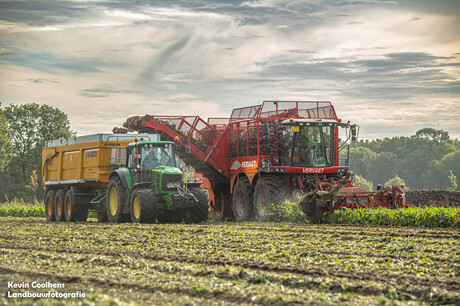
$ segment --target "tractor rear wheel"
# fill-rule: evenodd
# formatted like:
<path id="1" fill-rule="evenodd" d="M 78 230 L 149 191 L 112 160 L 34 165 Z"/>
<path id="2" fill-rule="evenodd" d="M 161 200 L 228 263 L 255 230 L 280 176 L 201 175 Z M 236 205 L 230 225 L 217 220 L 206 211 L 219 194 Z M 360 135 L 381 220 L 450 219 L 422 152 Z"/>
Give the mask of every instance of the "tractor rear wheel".
<path id="1" fill-rule="evenodd" d="M 283 181 L 282 177 L 271 175 L 266 175 L 259 178 L 255 186 L 254 197 L 254 210 L 255 216 L 258 221 L 265 221 L 271 219 L 276 220 L 276 206 L 282 203 L 288 196 L 288 191 Z"/>
<path id="2" fill-rule="evenodd" d="M 77 201 L 74 187 L 72 187 L 66 192 L 65 199 L 65 218 L 67 222 L 72 222 L 79 221 L 84 222 L 87 220 L 88 210 L 88 205 L 77 205 Z"/>
<path id="3" fill-rule="evenodd" d="M 130 210 L 131 220 L 135 223 L 155 223 L 158 217 L 158 209 L 156 197 L 155 192 L 151 189 L 135 189 L 132 193 L 130 206 Z"/>
<path id="4" fill-rule="evenodd" d="M 239 177 L 234 187 L 233 196 L 232 200 L 234 217 L 236 222 L 252 220 L 254 215 L 253 202 L 253 192 L 250 186 L 248 178 L 241 176 L 243 177 Z"/>
<path id="5" fill-rule="evenodd" d="M 51 221 L 55 221 L 54 203 L 55 199 L 55 190 L 47 190 L 46 192 L 44 204 L 45 204 L 45 212 L 46 220 L 50 222 Z"/>
<path id="6" fill-rule="evenodd" d="M 108 186 L 107 193 L 107 213 L 109 222 L 113 223 L 117 223 L 126 222 L 129 220 L 129 214 L 123 212 L 126 200 L 126 191 L 122 184 L 120 179 L 116 176 L 112 177 Z"/>
<path id="7" fill-rule="evenodd" d="M 55 197 L 54 206 L 55 220 L 58 221 L 65 221 L 65 209 L 64 205 L 65 201 L 65 191 L 64 189 L 60 189 L 56 192 Z"/>

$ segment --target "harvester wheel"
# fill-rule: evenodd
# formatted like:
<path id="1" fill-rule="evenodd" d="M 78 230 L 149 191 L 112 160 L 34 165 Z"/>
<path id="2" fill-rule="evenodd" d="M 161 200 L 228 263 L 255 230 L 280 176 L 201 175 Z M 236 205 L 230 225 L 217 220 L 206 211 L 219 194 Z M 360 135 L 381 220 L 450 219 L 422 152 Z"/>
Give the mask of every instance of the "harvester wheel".
<path id="1" fill-rule="evenodd" d="M 98 212 L 96 213 L 98 222 L 108 222 L 108 215 L 106 211 L 104 212 Z"/>
<path id="2" fill-rule="evenodd" d="M 45 204 L 45 212 L 46 220 L 49 221 L 55 221 L 54 203 L 55 199 L 55 190 L 47 190 L 46 192 L 44 204 Z"/>
<path id="3" fill-rule="evenodd" d="M 122 184 L 120 179 L 116 176 L 112 177 L 108 186 L 107 197 L 107 213 L 109 222 L 113 223 L 117 223 L 126 222 L 129 220 L 129 214 L 123 212 L 124 207 L 126 200 L 126 191 Z"/>
<path id="4" fill-rule="evenodd" d="M 58 221 L 65 221 L 65 209 L 64 205 L 65 201 L 65 191 L 64 189 L 60 189 L 56 192 L 55 197 L 54 206 L 55 220 Z"/>
<path id="5" fill-rule="evenodd" d="M 135 189 L 132 193 L 130 205 L 130 210 L 131 220 L 135 223 L 155 223 L 158 217 L 158 210 L 156 196 L 152 189 Z"/>
<path id="6" fill-rule="evenodd" d="M 200 223 L 207 220 L 209 215 L 209 198 L 206 189 L 200 187 L 190 188 L 190 192 L 194 195 L 198 202 L 194 202 L 194 206 L 190 210 L 191 214 L 190 215 L 189 220 L 185 220 L 186 222 L 195 223 Z"/>
<path id="7" fill-rule="evenodd" d="M 239 177 L 234 187 L 233 196 L 232 203 L 233 201 L 233 211 L 236 222 L 245 221 L 251 220 L 254 216 L 253 201 L 253 192 L 250 186 L 248 178 L 241 176 L 243 177 Z"/>
<path id="8" fill-rule="evenodd" d="M 304 213 L 309 220 L 313 223 L 318 223 L 321 221 L 323 214 L 324 208 L 320 208 L 321 196 L 318 192 L 319 191 L 314 192 L 314 191 L 310 193 L 299 203 Z"/>
<path id="9" fill-rule="evenodd" d="M 228 196 L 228 191 L 226 195 L 221 188 L 225 188 L 227 191 L 229 187 L 222 187 L 214 190 L 214 202 L 211 208 L 211 217 L 213 221 L 224 221 L 233 219 L 233 215 L 231 205 L 232 205 L 231 201 L 231 197 Z"/>
<path id="10" fill-rule="evenodd" d="M 254 206 L 255 216 L 258 221 L 265 221 L 269 219 L 276 219 L 276 210 L 274 210 L 275 206 L 282 203 L 288 196 L 288 192 L 286 187 L 283 183 L 282 178 L 272 175 L 266 175 L 259 178 L 255 186 L 254 197 Z"/>
<path id="11" fill-rule="evenodd" d="M 87 220 L 88 210 L 88 206 L 86 205 L 77 205 L 76 200 L 76 196 L 72 186 L 66 193 L 65 198 L 65 220 L 68 222 L 72 222 L 79 221 L 84 222 Z"/>

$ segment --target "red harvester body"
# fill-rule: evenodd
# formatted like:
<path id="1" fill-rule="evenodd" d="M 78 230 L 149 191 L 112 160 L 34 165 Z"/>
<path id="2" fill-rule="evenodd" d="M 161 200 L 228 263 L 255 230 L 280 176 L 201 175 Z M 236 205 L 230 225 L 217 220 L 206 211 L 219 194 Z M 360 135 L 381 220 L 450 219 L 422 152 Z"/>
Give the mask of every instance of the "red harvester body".
<path id="1" fill-rule="evenodd" d="M 352 176 L 348 170 L 349 140 L 356 140 L 358 127 L 341 121 L 336 115 L 335 110 L 330 102 L 316 101 L 265 101 L 260 105 L 234 109 L 230 118 L 209 118 L 207 122 L 197 116 L 145 116 L 139 131 L 160 133 L 163 140 L 176 140 L 178 156 L 209 180 L 215 199 L 210 203 L 214 220 L 234 218 L 237 222 L 255 218 L 262 221 L 268 218 L 273 206 L 287 199 L 299 200 L 303 210 L 312 221 L 318 221 L 325 212 L 345 208 L 370 207 L 382 207 L 397 208 L 405 206 L 404 187 L 383 188 L 379 186 L 377 192 L 369 193 L 352 185 Z M 346 139 L 339 140 L 339 129 L 343 129 Z"/>

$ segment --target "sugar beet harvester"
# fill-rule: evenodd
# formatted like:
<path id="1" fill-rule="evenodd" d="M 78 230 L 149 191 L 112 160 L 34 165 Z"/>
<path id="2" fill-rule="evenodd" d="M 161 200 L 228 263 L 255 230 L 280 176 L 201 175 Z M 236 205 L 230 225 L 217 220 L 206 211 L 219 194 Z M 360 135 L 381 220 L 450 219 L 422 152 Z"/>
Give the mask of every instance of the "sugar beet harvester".
<path id="1" fill-rule="evenodd" d="M 353 176 L 348 170 L 349 143 L 357 138 L 358 126 L 343 122 L 337 118 L 333 105 L 329 102 L 305 101 L 264 101 L 262 105 L 234 109 L 230 118 L 209 118 L 207 122 L 196 116 L 154 116 L 148 115 L 138 120 L 128 120 L 124 125 L 130 129 L 150 133 L 155 132 L 161 135 L 162 140 L 175 141 L 178 145 L 176 149 L 180 157 L 210 180 L 215 201 L 210 203 L 214 220 L 223 220 L 233 218 L 238 222 L 253 219 L 266 220 L 272 212 L 272 208 L 286 199 L 299 200 L 303 210 L 310 220 L 318 221 L 324 213 L 343 208 L 374 207 L 396 208 L 405 206 L 405 195 L 403 187 L 382 188 L 380 185 L 376 193 L 369 193 L 352 185 Z M 344 130 L 345 139 L 339 140 L 339 128 Z"/>
<path id="2" fill-rule="evenodd" d="M 200 187 L 201 183 L 184 182 L 182 170 L 176 168 L 175 143 L 165 141 L 158 141 L 158 135 L 151 134 L 137 135 L 115 134 L 98 134 L 67 139 L 63 139 L 46 142 L 42 153 L 44 186 L 46 190 L 45 199 L 46 217 L 48 221 L 86 221 L 89 208 L 95 210 L 99 221 L 109 221 L 114 223 L 128 221 L 145 223 L 164 222 L 179 222 L 196 223 L 207 220 L 209 208 L 207 191 Z"/>

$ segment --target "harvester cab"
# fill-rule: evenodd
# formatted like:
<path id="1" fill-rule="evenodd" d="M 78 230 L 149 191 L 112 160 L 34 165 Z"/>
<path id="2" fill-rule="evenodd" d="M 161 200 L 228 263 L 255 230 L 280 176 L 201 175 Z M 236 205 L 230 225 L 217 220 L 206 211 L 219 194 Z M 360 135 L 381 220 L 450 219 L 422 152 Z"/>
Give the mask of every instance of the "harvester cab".
<path id="1" fill-rule="evenodd" d="M 339 158 L 343 161 L 348 161 L 349 157 L 349 145 L 350 141 L 356 141 L 357 137 L 358 126 L 334 120 L 314 119 L 295 119 L 291 118 L 280 123 L 282 139 L 278 142 L 281 144 L 281 160 L 283 166 L 304 167 L 331 167 L 337 164 L 338 156 L 344 150 L 347 156 Z M 337 126 L 345 129 L 346 138 L 342 141 L 335 141 L 339 139 Z M 345 168 L 339 171 L 344 172 Z"/>
<path id="2" fill-rule="evenodd" d="M 110 222 L 122 222 L 130 219 L 134 222 L 147 223 L 154 223 L 157 219 L 161 222 L 177 222 L 196 223 L 206 220 L 208 216 L 208 198 L 207 191 L 200 187 L 201 183 L 187 182 L 183 179 L 183 173 L 176 165 L 175 146 L 173 142 L 161 141 L 154 142 L 150 141 L 137 141 L 126 146 L 126 166 L 113 171 L 110 176 L 110 181 L 107 191 L 107 214 Z"/>

